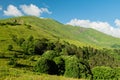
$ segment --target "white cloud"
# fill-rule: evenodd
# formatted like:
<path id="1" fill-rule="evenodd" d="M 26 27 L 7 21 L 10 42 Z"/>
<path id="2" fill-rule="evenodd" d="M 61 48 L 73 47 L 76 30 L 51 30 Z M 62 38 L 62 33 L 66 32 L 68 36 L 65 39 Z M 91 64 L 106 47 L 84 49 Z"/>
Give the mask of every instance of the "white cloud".
<path id="1" fill-rule="evenodd" d="M 72 19 L 71 21 L 67 23 L 67 24 L 75 26 L 79 26 L 87 28 L 91 28 L 95 29 L 99 31 L 107 34 L 110 35 L 117 37 L 119 37 L 120 39 L 120 28 L 118 27 L 116 28 L 112 26 L 107 22 L 99 22 L 101 21 L 96 22 L 92 22 L 89 20 L 84 20 L 76 19 Z M 116 19 L 115 22 L 116 26 L 120 26 L 120 20 Z"/>
<path id="2" fill-rule="evenodd" d="M 118 19 L 117 18 L 114 22 L 118 28 L 119 26 L 120 28 L 120 20 Z"/>
<path id="3" fill-rule="evenodd" d="M 19 11 L 17 7 L 13 5 L 9 5 L 7 8 L 7 10 L 4 10 L 4 15 L 9 16 L 22 16 L 23 15 L 20 10 Z"/>
<path id="4" fill-rule="evenodd" d="M 46 8 L 40 8 L 35 5 L 31 4 L 29 5 L 20 5 L 20 7 L 25 14 L 35 16 L 41 16 L 42 13 L 46 13 L 50 14 L 51 12 Z"/>

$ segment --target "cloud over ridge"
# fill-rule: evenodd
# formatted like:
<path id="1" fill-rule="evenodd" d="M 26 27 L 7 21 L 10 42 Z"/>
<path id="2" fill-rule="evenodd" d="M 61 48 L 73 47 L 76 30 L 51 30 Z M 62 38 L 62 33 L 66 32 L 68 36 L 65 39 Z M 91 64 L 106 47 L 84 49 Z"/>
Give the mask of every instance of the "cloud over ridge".
<path id="1" fill-rule="evenodd" d="M 114 22 L 117 27 L 116 28 L 112 26 L 107 22 L 95 21 L 93 22 L 89 20 L 84 20 L 76 19 L 77 18 L 73 19 L 69 22 L 65 24 L 67 24 L 75 26 L 79 26 L 87 28 L 92 28 L 99 31 L 109 35 L 111 35 L 115 37 L 119 37 L 120 39 L 120 20 L 118 19 L 117 18 Z"/>

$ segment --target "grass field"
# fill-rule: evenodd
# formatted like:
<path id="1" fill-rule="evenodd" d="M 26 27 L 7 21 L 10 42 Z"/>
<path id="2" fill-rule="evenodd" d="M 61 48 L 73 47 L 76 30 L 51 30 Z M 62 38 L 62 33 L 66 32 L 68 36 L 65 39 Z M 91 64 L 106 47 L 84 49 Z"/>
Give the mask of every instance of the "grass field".
<path id="1" fill-rule="evenodd" d="M 45 74 L 35 73 L 29 70 L 17 68 L 14 68 L 10 66 L 8 66 L 8 61 L 10 60 L 6 59 L 0 59 L 0 80 L 84 80 L 86 79 L 81 79 L 67 78 L 62 76 L 52 75 Z"/>

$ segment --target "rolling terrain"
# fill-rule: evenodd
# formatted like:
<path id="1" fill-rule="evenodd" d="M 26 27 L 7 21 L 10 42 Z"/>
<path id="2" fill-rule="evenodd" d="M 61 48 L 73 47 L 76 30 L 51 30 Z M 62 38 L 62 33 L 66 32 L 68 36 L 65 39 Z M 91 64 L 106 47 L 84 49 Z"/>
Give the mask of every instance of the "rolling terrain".
<path id="1" fill-rule="evenodd" d="M 31 35 L 32 35 L 36 38 L 44 37 L 46 38 L 55 39 L 59 39 L 64 40 L 77 45 L 80 46 L 88 45 L 97 47 L 112 48 L 119 48 L 120 46 L 120 39 L 118 38 L 113 37 L 100 32 L 92 29 L 79 27 L 74 27 L 69 25 L 65 25 L 58 22 L 54 20 L 50 19 L 41 19 L 36 17 L 30 16 L 26 16 L 28 17 L 21 17 L 6 19 L 0 21 L 1 25 L 0 26 L 0 47 L 1 45 L 3 50 L 4 49 L 5 43 L 11 43 L 11 37 L 10 35 L 14 34 L 18 36 L 18 37 L 22 37 L 26 38 Z M 10 23 L 18 23 L 18 25 L 13 25 L 9 24 Z M 8 24 L 4 25 L 4 23 L 8 23 Z"/>
<path id="2" fill-rule="evenodd" d="M 119 73 L 119 77 L 116 77 L 116 74 L 118 75 L 119 72 L 116 71 L 116 67 L 120 67 L 119 62 L 120 64 L 120 53 L 119 55 L 120 49 L 119 51 L 120 45 L 120 38 L 116 38 L 106 34 L 100 32 L 93 29 L 67 25 L 61 23 L 55 20 L 47 18 L 40 18 L 32 16 L 21 16 L 23 17 L 18 17 L 5 19 L 1 19 L 0 22 L 0 73 L 0 80 L 5 80 L 3 79 L 12 80 L 10 79 L 18 80 L 22 79 L 23 80 L 39 80 L 37 79 L 44 80 L 78 80 L 73 78 L 83 78 L 79 80 L 84 80 L 87 76 L 88 80 L 89 80 L 91 75 L 93 76 L 93 74 L 97 74 L 97 72 L 94 72 L 95 69 L 95 71 L 100 68 L 101 69 L 106 69 L 103 71 L 107 71 L 111 73 L 115 73 L 115 75 L 104 75 L 104 77 L 111 78 L 107 76 L 111 76 L 115 76 L 116 79 L 120 79 L 120 75 Z M 40 59 L 44 58 L 42 57 L 46 58 L 45 60 L 50 58 L 50 60 L 57 64 L 56 60 L 60 58 L 60 60 L 63 59 L 64 65 L 62 62 L 62 66 L 64 67 L 62 74 L 60 76 L 59 74 L 51 75 L 39 73 L 38 74 L 39 70 L 38 68 L 38 72 L 35 72 L 34 67 L 35 67 L 36 71 L 38 67 L 35 66 Z M 82 72 L 77 72 L 80 74 L 73 76 L 74 74 L 69 75 L 69 68 L 73 69 L 72 73 L 75 70 L 74 67 L 78 70 L 74 72 L 76 72 L 80 69 L 83 70 L 84 75 Z M 71 78 L 66 78 L 62 76 L 64 75 L 68 77 L 73 77 Z M 98 66 L 106 66 L 104 67 L 96 67 Z M 51 60 L 51 55 L 52 57 L 53 60 Z M 79 65 L 79 67 L 77 66 L 75 65 Z M 73 60 L 73 63 L 69 63 L 72 62 Z M 68 68 L 68 73 L 67 71 Z M 111 72 L 114 71 L 116 72 Z"/>

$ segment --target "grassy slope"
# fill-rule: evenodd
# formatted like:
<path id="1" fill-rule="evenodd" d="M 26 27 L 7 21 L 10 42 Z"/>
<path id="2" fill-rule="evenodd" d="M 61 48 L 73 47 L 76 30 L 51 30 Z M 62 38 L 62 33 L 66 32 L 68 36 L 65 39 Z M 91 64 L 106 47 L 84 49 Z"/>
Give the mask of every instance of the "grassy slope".
<path id="1" fill-rule="evenodd" d="M 120 39 L 112 37 L 113 36 L 109 36 L 107 35 L 92 29 L 88 29 L 80 27 L 75 27 L 67 25 L 64 25 L 51 19 L 42 19 L 34 18 L 36 19 L 32 19 L 36 21 L 34 21 L 30 20 L 32 21 L 30 23 L 34 22 L 34 25 L 36 25 L 43 28 L 48 32 L 49 32 L 54 35 L 64 39 L 64 38 L 66 39 L 75 40 L 85 43 L 90 44 L 94 45 L 93 44 L 97 46 L 108 47 L 109 47 L 115 44 L 120 44 Z"/>
<path id="2" fill-rule="evenodd" d="M 21 25 L 17 25 L 13 26 L 9 25 L 0 26 L 0 55 L 2 52 L 7 53 L 7 56 L 12 56 L 13 53 L 7 51 L 7 46 L 10 44 L 14 45 L 14 49 L 16 50 L 20 49 L 11 39 L 11 34 L 15 34 L 16 35 L 20 38 L 22 37 L 27 38 L 31 35 L 33 35 L 36 39 L 41 38 L 48 38 L 54 41 L 55 40 L 59 38 L 61 41 L 64 40 L 69 42 L 78 46 L 85 46 L 89 44 L 89 45 L 97 47 L 105 47 L 109 48 L 114 44 L 120 44 L 120 39 L 111 37 L 111 36 L 106 35 L 100 32 L 96 31 L 92 29 L 88 29 L 80 27 L 75 27 L 67 25 L 64 25 L 54 20 L 50 19 L 42 19 L 34 17 L 17 17 L 19 18 L 14 18 L 2 20 L 0 21 L 1 23 L 12 22 L 16 19 L 17 20 L 23 23 Z M 22 70 L 18 68 L 11 68 L 11 67 L 7 65 L 9 59 L 0 59 L 0 77 L 2 74 L 2 80 L 5 79 L 10 80 L 15 79 L 13 80 L 18 80 L 22 79 L 23 80 L 39 80 L 37 79 L 44 80 L 74 80 L 74 79 L 62 77 L 60 77 L 53 75 L 54 76 L 44 74 L 40 75 L 35 74 L 35 73 L 24 70 Z M 21 59 L 17 61 L 20 63 L 28 64 L 32 62 L 28 62 L 28 60 L 25 61 Z M 26 25 L 25 24 L 33 26 L 30 28 L 32 29 L 28 29 Z M 33 62 L 32 65 L 34 65 Z M 9 54 L 11 55 L 8 55 Z"/>
<path id="3" fill-rule="evenodd" d="M 88 45 L 88 44 L 94 46 L 101 47 L 105 47 L 109 48 L 113 45 L 116 44 L 120 44 L 120 40 L 119 38 L 115 38 L 111 36 L 107 35 L 92 29 L 90 29 L 79 27 L 75 27 L 67 25 L 64 25 L 54 20 L 50 19 L 42 19 L 34 17 L 30 17 L 29 16 L 25 17 L 21 17 L 8 19 L 5 20 L 1 20 L 1 22 L 11 22 L 15 20 L 15 19 L 22 22 L 23 23 L 22 25 L 12 26 L 8 25 L 2 26 L 0 26 L 0 47 L 1 45 L 4 49 L 6 47 L 5 43 L 12 43 L 10 36 L 11 34 L 15 34 L 19 37 L 23 37 L 27 38 L 28 36 L 32 35 L 36 38 L 44 37 L 52 39 L 60 38 L 61 40 L 65 40 L 71 43 L 75 44 L 79 46 Z M 32 26 L 32 29 L 27 29 L 27 26 L 23 24 L 28 24 Z"/>
<path id="4" fill-rule="evenodd" d="M 11 66 L 6 66 L 8 62 L 8 60 L 6 59 L 0 59 L 0 80 L 83 80 L 85 79 L 80 79 L 68 78 L 61 76 L 53 75 L 41 74 L 35 73 L 31 71 L 17 68 L 18 69 L 14 68 L 9 67 Z"/>

